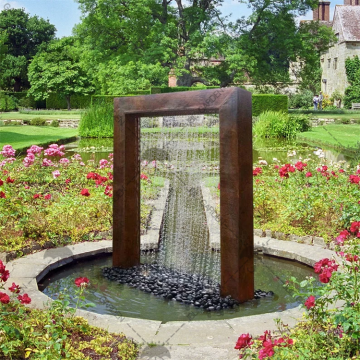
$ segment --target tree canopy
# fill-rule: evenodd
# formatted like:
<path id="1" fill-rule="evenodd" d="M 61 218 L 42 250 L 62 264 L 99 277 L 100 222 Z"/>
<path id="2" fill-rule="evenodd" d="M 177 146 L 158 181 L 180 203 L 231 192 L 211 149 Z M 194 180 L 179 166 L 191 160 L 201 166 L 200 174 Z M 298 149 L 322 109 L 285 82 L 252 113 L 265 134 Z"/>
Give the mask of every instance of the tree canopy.
<path id="1" fill-rule="evenodd" d="M 283 86 L 290 82 L 289 71 L 289 63 L 297 61 L 308 64 L 307 68 L 300 67 L 304 78 L 309 72 L 318 71 L 315 67 L 319 59 L 319 52 L 330 46 L 333 36 L 331 30 L 316 22 L 309 24 L 299 24 L 296 18 L 317 5 L 317 0 L 249 0 L 248 4 L 252 11 L 251 17 L 238 19 L 235 23 L 229 23 L 228 19 L 220 14 L 223 0 L 126 0 L 122 1 L 110 0 L 105 3 L 98 0 L 79 0 L 80 8 L 83 14 L 82 22 L 75 29 L 75 33 L 87 49 L 84 61 L 94 77 L 98 77 L 99 91 L 106 93 L 113 91 L 125 91 L 130 87 L 146 88 L 150 84 L 166 84 L 166 76 L 172 68 L 178 78 L 178 85 L 189 86 L 199 81 L 209 85 L 217 85 L 226 86 L 232 83 L 240 83 L 249 79 L 257 85 L 269 84 L 276 87 Z"/>
<path id="2" fill-rule="evenodd" d="M 75 94 L 86 94 L 91 93 L 94 89 L 80 61 L 80 55 L 81 51 L 80 47 L 76 45 L 73 37 L 66 37 L 59 40 L 54 40 L 48 45 L 46 50 L 35 55 L 29 67 L 29 78 L 31 85 L 30 94 L 34 95 L 35 99 L 43 99 L 48 97 L 52 91 L 64 96 L 67 101 L 68 108 L 70 111 L 70 97 Z"/>
<path id="3" fill-rule="evenodd" d="M 0 86 L 7 89 L 13 88 L 15 92 L 29 86 L 27 75 L 27 70 L 29 63 L 32 58 L 41 48 L 44 44 L 55 38 L 55 25 L 50 24 L 48 20 L 45 20 L 36 16 L 29 16 L 24 9 L 8 9 L 0 12 L 0 32 L 6 32 L 6 40 L 3 40 L 3 44 L 7 47 L 6 53 L 0 65 Z"/>

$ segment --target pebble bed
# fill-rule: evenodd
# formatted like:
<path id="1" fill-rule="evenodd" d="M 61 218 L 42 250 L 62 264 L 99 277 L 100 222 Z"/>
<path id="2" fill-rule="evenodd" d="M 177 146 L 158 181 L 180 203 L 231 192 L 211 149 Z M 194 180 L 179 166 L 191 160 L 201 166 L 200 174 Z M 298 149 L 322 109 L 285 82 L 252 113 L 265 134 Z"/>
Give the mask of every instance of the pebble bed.
<path id="1" fill-rule="evenodd" d="M 214 282 L 210 279 L 194 275 L 185 274 L 175 270 L 166 268 L 157 264 L 145 264 L 127 269 L 108 267 L 102 268 L 103 276 L 109 280 L 116 281 L 121 284 L 127 284 L 132 287 L 137 288 L 145 292 L 161 297 L 170 301 L 176 301 L 204 309 L 207 311 L 216 311 L 231 308 L 238 305 L 237 301 L 229 296 L 222 298 L 220 295 L 220 284 Z M 266 297 L 271 297 L 275 294 L 271 291 L 267 292 L 257 289 L 254 293 L 254 299 L 258 299 Z"/>

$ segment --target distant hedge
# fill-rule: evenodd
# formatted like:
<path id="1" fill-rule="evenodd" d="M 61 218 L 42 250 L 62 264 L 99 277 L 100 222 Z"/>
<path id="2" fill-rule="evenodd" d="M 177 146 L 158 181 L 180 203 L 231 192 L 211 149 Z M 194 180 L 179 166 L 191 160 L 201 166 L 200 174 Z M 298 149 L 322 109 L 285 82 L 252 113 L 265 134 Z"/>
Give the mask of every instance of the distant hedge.
<path id="1" fill-rule="evenodd" d="M 252 94 L 252 116 L 258 116 L 262 113 L 266 111 L 284 112 L 288 112 L 288 98 L 286 95 L 264 94 Z"/>
<path id="2" fill-rule="evenodd" d="M 91 104 L 102 103 L 113 103 L 113 99 L 117 97 L 126 97 L 140 95 L 149 95 L 151 92 L 151 90 L 138 90 L 140 91 L 135 91 L 130 94 L 122 95 L 92 95 L 91 98 Z"/>
<path id="3" fill-rule="evenodd" d="M 46 107 L 45 101 L 36 101 L 33 96 L 27 96 L 27 91 L 21 92 L 9 92 L 5 91 L 0 93 L 0 97 L 2 98 L 1 102 L 0 111 L 7 111 L 16 110 L 20 107 L 27 108 L 42 109 Z M 5 95 L 9 99 L 13 100 L 7 100 L 7 105 L 5 102 Z M 4 109 L 4 105 L 5 107 L 7 110 Z"/>
<path id="4" fill-rule="evenodd" d="M 197 90 L 216 89 L 220 87 L 219 86 L 215 86 L 197 87 L 186 87 L 178 86 L 176 87 L 152 87 L 150 91 L 151 94 L 170 93 L 173 92 L 192 91 Z"/>
<path id="5" fill-rule="evenodd" d="M 56 93 L 50 93 L 47 99 L 46 100 L 46 109 L 67 109 L 67 103 L 65 97 L 60 95 Z M 84 109 L 90 106 L 91 100 L 91 95 L 87 95 L 75 94 L 70 97 L 70 102 L 72 110 L 73 109 Z"/>

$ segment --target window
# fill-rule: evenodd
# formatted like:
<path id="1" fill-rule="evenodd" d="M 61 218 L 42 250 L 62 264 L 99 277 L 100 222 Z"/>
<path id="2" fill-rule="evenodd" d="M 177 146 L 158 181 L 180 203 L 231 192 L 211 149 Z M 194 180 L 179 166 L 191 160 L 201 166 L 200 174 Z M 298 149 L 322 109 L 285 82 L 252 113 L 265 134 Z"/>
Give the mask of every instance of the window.
<path id="1" fill-rule="evenodd" d="M 336 70 L 337 68 L 337 58 L 334 58 L 333 69 Z"/>
<path id="2" fill-rule="evenodd" d="M 332 67 L 331 66 L 331 59 L 328 59 L 328 68 Z"/>

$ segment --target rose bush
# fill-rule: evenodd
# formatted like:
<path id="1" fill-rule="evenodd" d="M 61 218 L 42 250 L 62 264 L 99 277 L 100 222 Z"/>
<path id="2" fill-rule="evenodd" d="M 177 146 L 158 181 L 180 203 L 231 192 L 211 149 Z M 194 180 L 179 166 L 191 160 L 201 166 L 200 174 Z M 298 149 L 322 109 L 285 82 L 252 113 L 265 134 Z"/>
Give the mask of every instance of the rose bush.
<path id="1" fill-rule="evenodd" d="M 335 240 L 340 229 L 349 227 L 352 222 L 360 218 L 360 166 L 351 167 L 342 163 L 333 163 L 321 158 L 316 160 L 304 159 L 281 165 L 274 158 L 274 164 L 268 164 L 261 160 L 253 167 L 254 193 L 254 228 L 283 232 L 285 234 L 321 236 L 329 242 Z M 214 191 L 217 202 L 219 203 L 220 191 L 219 187 Z M 219 212 L 219 205 L 216 210 Z"/>
<path id="2" fill-rule="evenodd" d="M 86 320 L 75 316 L 76 308 L 92 306 L 85 301 L 84 293 L 90 282 L 86 277 L 76 278 L 75 283 L 79 288 L 75 295 L 77 303 L 75 308 L 69 308 L 69 295 L 60 293 L 59 298 L 46 305 L 45 310 L 34 310 L 24 306 L 31 303 L 31 298 L 25 293 L 20 295 L 21 287 L 14 283 L 6 288 L 5 284 L 9 276 L 9 272 L 0 259 L 0 318 L 0 359 L 44 359 L 48 360 L 59 359 L 127 359 L 132 360 L 137 357 L 138 349 L 136 345 L 122 334 L 112 334 L 106 331 L 89 325 Z M 8 291 L 10 294 L 1 291 Z"/>
<path id="3" fill-rule="evenodd" d="M 25 159 L 15 158 L 15 151 L 10 145 L 6 145 L 1 152 L 0 167 L 0 228 L 1 234 L 0 251 L 19 250 L 32 243 L 37 243 L 41 245 L 50 240 L 57 245 L 87 240 L 91 234 L 111 229 L 112 225 L 113 168 L 113 157 L 111 153 L 107 159 L 102 159 L 98 165 L 93 161 L 83 162 L 80 153 L 66 159 L 65 147 L 54 144 L 45 149 L 34 145 L 29 148 Z M 141 230 L 145 231 L 152 207 L 147 205 L 147 201 L 157 197 L 163 184 L 163 179 L 154 176 L 155 167 L 145 165 L 142 170 L 141 193 Z"/>
<path id="4" fill-rule="evenodd" d="M 360 221 L 353 221 L 348 228 L 341 231 L 339 236 L 344 240 L 336 246 L 337 257 L 333 259 L 323 258 L 314 265 L 314 270 L 318 277 L 319 283 L 313 275 L 300 282 L 293 276 L 285 285 L 300 299 L 307 310 L 303 320 L 291 330 L 279 323 L 279 332 L 272 341 L 267 331 L 262 337 L 253 339 L 249 334 L 242 334 L 234 348 L 239 349 L 241 358 L 247 355 L 251 359 L 291 359 L 295 358 L 304 359 L 359 359 L 360 348 L 360 247 L 358 240 Z"/>

